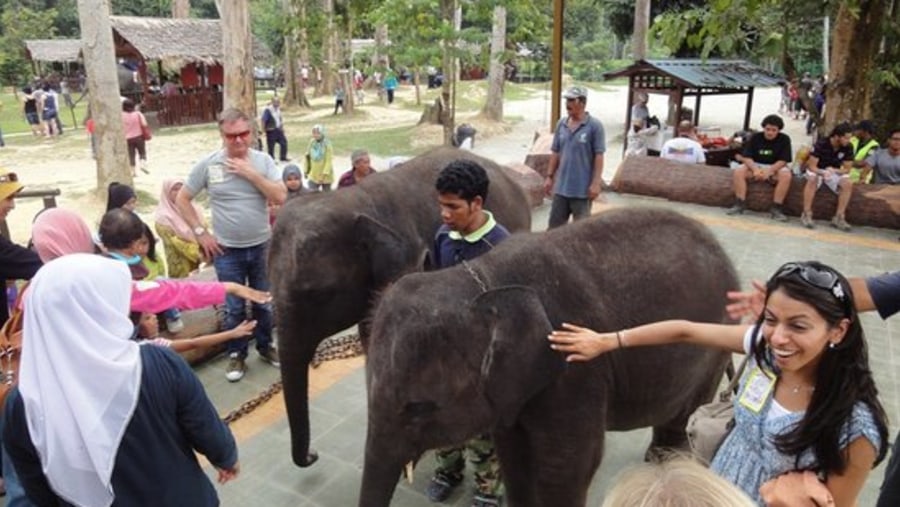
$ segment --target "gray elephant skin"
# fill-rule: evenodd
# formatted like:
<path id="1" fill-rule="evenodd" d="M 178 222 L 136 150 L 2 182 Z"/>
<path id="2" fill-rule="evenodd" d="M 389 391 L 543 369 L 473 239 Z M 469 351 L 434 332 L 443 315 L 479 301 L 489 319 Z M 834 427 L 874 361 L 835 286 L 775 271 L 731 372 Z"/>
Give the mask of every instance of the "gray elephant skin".
<path id="1" fill-rule="evenodd" d="M 463 158 L 478 161 L 487 171 L 491 182 L 485 206 L 511 231 L 529 231 L 531 218 L 527 196 L 522 188 L 493 162 L 454 148 L 438 148 L 392 169 L 369 176 L 356 185 L 332 192 L 302 195 L 288 202 L 280 212 L 274 229 L 269 256 L 269 277 L 274 298 L 283 387 L 292 440 L 292 459 L 299 466 L 310 466 L 317 458 L 310 450 L 310 431 L 308 407 L 308 367 L 318 344 L 325 338 L 358 322 L 366 315 L 378 293 L 386 285 L 406 273 L 422 269 L 441 221 L 434 185 L 439 172 L 452 160 Z"/>
<path id="2" fill-rule="evenodd" d="M 674 212 L 638 207 L 610 211 L 542 234 L 515 235 L 469 264 L 432 272 L 406 275 L 386 290 L 373 313 L 367 357 L 368 424 L 360 507 L 389 506 L 402 466 L 428 449 L 461 442 L 488 429 L 492 430 L 503 473 L 508 506 L 585 506 L 588 486 L 603 457 L 604 431 L 654 427 L 651 448 L 686 448 L 685 425 L 690 412 L 712 398 L 730 355 L 721 351 L 686 344 L 618 350 L 587 363 L 569 363 L 549 347 L 548 334 L 565 321 L 603 331 L 620 330 L 655 321 L 675 318 L 709 322 L 727 322 L 725 291 L 738 289 L 734 268 L 717 241 L 703 225 Z"/>

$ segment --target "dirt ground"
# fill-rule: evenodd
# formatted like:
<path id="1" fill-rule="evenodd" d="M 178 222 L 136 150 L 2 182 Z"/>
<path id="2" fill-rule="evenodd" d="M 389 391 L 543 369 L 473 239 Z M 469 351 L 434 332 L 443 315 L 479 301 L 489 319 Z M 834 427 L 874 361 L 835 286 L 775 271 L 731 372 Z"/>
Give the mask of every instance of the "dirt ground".
<path id="1" fill-rule="evenodd" d="M 7 147 L 0 150 L 0 167 L 17 172 L 28 188 L 60 188 L 59 205 L 79 212 L 89 224 L 97 225 L 105 204 L 105 192 L 98 196 L 94 189 L 96 182 L 96 165 L 91 156 L 87 137 L 83 130 L 69 130 L 61 139 L 24 145 L 16 143 L 17 136 L 7 137 Z M 525 100 L 507 101 L 504 105 L 505 116 L 514 120 L 497 124 L 481 120 L 474 111 L 457 112 L 457 123 L 470 122 L 478 129 L 474 151 L 502 163 L 523 162 L 537 131 L 548 131 L 551 110 L 549 90 L 543 90 Z M 168 178 L 184 178 L 197 160 L 219 147 L 221 143 L 214 125 L 160 130 L 148 144 L 149 175 L 139 173 L 134 182 L 139 193 L 158 199 L 162 181 Z M 616 86 L 592 91 L 588 101 L 588 110 L 605 124 L 607 135 L 606 179 L 611 179 L 621 158 L 627 94 L 625 87 Z M 334 130 L 349 131 L 416 124 L 419 112 L 375 102 L 371 99 L 361 106 L 368 114 L 363 118 L 349 118 Z M 724 136 L 740 129 L 745 105 L 743 96 L 718 96 L 705 99 L 701 111 L 701 125 L 719 128 Z M 42 206 L 40 199 L 20 199 L 8 220 L 13 239 L 21 244 L 28 241 L 31 219 Z M 286 130 L 295 158 L 307 138 L 306 130 L 313 119 L 331 114 L 328 109 L 318 109 L 311 113 L 291 111 L 286 114 Z M 756 91 L 751 126 L 757 126 L 764 115 L 777 111 L 779 92 L 776 88 Z M 413 142 L 413 148 L 440 144 L 441 132 L 440 126 L 419 126 Z M 794 140 L 796 150 L 802 137 L 802 122 L 787 119 L 786 131 Z M 652 96 L 649 106 L 652 114 L 664 117 L 666 106 L 664 97 Z M 377 169 L 386 168 L 389 155 L 373 150 L 373 166 Z M 139 210 L 145 220 L 152 221 L 153 206 L 144 206 Z M 336 169 L 350 166 L 345 155 L 334 160 Z M 412 98 L 413 87 L 403 87 L 398 96 Z M 315 102 L 327 103 L 331 99 L 324 97 Z"/>

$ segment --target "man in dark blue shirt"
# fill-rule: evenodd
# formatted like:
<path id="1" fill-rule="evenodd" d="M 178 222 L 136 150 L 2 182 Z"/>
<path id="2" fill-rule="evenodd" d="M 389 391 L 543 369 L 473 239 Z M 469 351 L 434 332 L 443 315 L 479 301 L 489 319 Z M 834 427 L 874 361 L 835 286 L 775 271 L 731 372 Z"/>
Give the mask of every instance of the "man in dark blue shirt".
<path id="1" fill-rule="evenodd" d="M 845 211 L 850 200 L 853 185 L 849 175 L 853 161 L 853 152 L 850 142 L 852 130 L 849 124 L 843 123 L 834 127 L 827 139 L 820 139 L 815 145 L 807 163 L 806 172 L 806 183 L 803 196 L 803 211 L 801 217 L 802 225 L 811 229 L 815 227 L 813 220 L 812 207 L 817 189 L 824 184 L 834 193 L 838 195 L 838 200 L 836 212 L 831 221 L 832 226 L 846 232 L 851 229 L 845 218 Z"/>
<path id="2" fill-rule="evenodd" d="M 472 259 L 489 251 L 498 243 L 511 235 L 505 227 L 496 222 L 492 214 L 483 208 L 488 192 L 489 182 L 486 171 L 477 163 L 466 160 L 455 160 L 442 170 L 436 182 L 436 186 L 443 224 L 436 233 L 434 248 L 435 267 L 439 269 L 449 267 Z M 502 486 L 499 464 L 490 435 L 484 434 L 470 440 L 463 446 L 435 450 L 438 466 L 427 489 L 427 496 L 434 502 L 443 502 L 462 481 L 465 466 L 464 453 L 468 454 L 469 461 L 473 463 L 476 489 L 472 507 L 486 507 L 499 506 Z"/>

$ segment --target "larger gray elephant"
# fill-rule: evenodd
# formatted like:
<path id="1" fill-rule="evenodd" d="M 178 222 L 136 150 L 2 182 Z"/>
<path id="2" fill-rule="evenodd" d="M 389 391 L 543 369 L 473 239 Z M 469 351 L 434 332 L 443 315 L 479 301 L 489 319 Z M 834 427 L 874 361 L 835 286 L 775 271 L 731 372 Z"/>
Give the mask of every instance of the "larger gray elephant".
<path id="1" fill-rule="evenodd" d="M 438 148 L 392 169 L 367 177 L 356 185 L 333 192 L 301 196 L 290 201 L 280 212 L 273 234 L 269 258 L 269 272 L 276 309 L 276 320 L 284 393 L 292 440 L 292 459 L 299 466 L 308 466 L 315 462 L 316 454 L 310 450 L 310 432 L 308 406 L 308 367 L 318 344 L 325 338 L 360 321 L 367 313 L 378 292 L 386 285 L 406 273 L 422 269 L 441 221 L 434 186 L 438 174 L 451 160 L 463 158 L 478 161 L 487 171 L 491 182 L 485 208 L 493 211 L 498 221 L 514 232 L 530 230 L 530 206 L 524 190 L 495 163 L 467 152 L 451 148 Z"/>
<path id="2" fill-rule="evenodd" d="M 360 506 L 381 507 L 389 505 L 402 465 L 427 450 L 460 442 L 489 428 L 493 431 L 510 506 L 583 507 L 591 478 L 602 460 L 605 431 L 654 427 L 651 448 L 685 447 L 684 427 L 689 413 L 712 397 L 729 357 L 728 353 L 689 345 L 617 350 L 588 363 L 569 363 L 549 347 L 547 335 L 565 321 L 605 331 L 618 330 L 654 321 L 676 318 L 710 322 L 725 322 L 725 292 L 739 287 L 728 256 L 705 227 L 672 211 L 630 208 L 607 212 L 542 234 L 517 235 L 472 262 L 440 271 L 406 275 L 385 291 L 373 314 L 367 359 L 368 425 Z"/>

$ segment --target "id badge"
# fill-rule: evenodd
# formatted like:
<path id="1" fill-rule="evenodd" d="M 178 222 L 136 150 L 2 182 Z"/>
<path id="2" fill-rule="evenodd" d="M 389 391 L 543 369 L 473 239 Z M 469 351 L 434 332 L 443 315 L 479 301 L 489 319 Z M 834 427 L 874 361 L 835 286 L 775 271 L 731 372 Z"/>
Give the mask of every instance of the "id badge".
<path id="1" fill-rule="evenodd" d="M 744 389 L 739 399 L 740 404 L 753 412 L 758 414 L 762 409 L 768 397 L 772 394 L 775 383 L 775 378 L 762 370 L 757 366 L 750 373 Z"/>
<path id="2" fill-rule="evenodd" d="M 208 180 L 209 184 L 216 184 L 223 183 L 225 179 L 225 166 L 221 164 L 213 164 L 208 167 Z"/>

